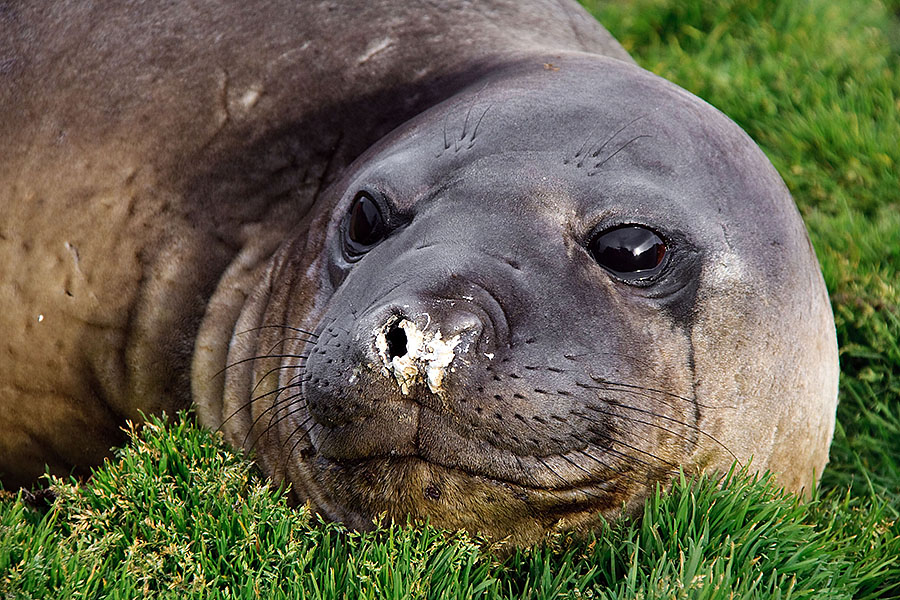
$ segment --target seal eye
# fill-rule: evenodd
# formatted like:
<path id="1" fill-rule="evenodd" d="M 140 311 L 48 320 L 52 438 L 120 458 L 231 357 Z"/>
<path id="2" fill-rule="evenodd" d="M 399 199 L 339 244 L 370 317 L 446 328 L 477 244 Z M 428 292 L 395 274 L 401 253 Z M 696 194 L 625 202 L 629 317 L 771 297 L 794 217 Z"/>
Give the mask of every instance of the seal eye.
<path id="1" fill-rule="evenodd" d="M 594 237 L 589 244 L 588 250 L 597 263 L 620 278 L 634 281 L 648 278 L 656 274 L 660 269 L 667 250 L 665 243 L 655 232 L 640 226 L 624 226 L 602 232 Z"/>
<path id="2" fill-rule="evenodd" d="M 347 247 L 351 254 L 358 255 L 366 252 L 386 237 L 387 229 L 383 215 L 376 201 L 368 192 L 359 192 L 354 200 L 349 213 L 349 217 L 346 229 L 345 238 Z"/>

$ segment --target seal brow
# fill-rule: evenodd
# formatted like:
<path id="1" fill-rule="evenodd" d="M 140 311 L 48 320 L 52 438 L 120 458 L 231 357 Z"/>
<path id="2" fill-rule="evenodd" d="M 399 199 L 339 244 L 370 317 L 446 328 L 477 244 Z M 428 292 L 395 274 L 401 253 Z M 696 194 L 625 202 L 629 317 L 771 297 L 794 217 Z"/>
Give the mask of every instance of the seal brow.
<path id="1" fill-rule="evenodd" d="M 479 128 L 484 118 L 490 109 L 494 105 L 488 105 L 484 110 L 481 115 L 476 122 L 470 137 L 470 142 L 467 147 L 468 150 L 473 147 L 475 142 L 476 136 Z"/>
<path id="2" fill-rule="evenodd" d="M 619 134 L 632 125 L 640 120 L 646 118 L 646 115 L 640 115 L 627 123 L 610 136 L 601 146 L 594 151 L 590 153 L 591 158 L 596 158 L 611 141 L 616 138 Z M 578 165 L 581 166 L 581 163 Z"/>
<path id="3" fill-rule="evenodd" d="M 644 138 L 649 138 L 654 136 L 647 134 L 641 134 L 634 137 L 624 144 L 617 149 L 617 150 L 601 161 L 594 165 L 593 170 L 587 174 L 591 176 L 595 174 L 599 171 L 600 167 L 619 153 L 632 143 L 639 139 Z"/>

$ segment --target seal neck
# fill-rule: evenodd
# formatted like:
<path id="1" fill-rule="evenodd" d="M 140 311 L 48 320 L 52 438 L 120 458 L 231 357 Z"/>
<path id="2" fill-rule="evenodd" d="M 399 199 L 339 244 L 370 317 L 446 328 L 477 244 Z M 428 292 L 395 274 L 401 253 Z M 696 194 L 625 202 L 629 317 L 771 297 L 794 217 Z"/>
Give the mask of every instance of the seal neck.
<path id="1" fill-rule="evenodd" d="M 267 293 L 275 263 L 273 253 L 259 248 L 244 248 L 231 263 L 221 278 L 208 304 L 197 335 L 192 363 L 192 391 L 193 403 L 201 424 L 211 429 L 220 429 L 230 416 L 226 400 L 226 381 L 232 382 L 242 378 L 249 382 L 250 364 L 231 365 L 236 360 L 230 357 L 240 354 L 252 355 L 245 350 L 254 348 L 267 303 Z"/>

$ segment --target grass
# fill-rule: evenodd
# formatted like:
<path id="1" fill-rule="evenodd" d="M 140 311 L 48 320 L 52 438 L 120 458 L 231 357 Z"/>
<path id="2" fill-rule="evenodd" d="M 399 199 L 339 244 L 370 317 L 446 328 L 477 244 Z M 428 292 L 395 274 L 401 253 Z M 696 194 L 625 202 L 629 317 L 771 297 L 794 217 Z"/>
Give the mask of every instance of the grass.
<path id="1" fill-rule="evenodd" d="M 0 584 L 18 598 L 131 598 L 148 595 L 159 597 L 286 598 L 583 598 L 758 597 L 827 598 L 874 597 L 885 590 L 885 578 L 900 554 L 900 539 L 887 516 L 886 504 L 862 508 L 847 494 L 805 504 L 776 490 L 765 477 L 758 480 L 733 472 L 721 488 L 706 480 L 680 480 L 671 491 L 649 500 L 642 520 L 613 522 L 587 540 L 558 536 L 541 547 L 502 558 L 485 550 L 486 542 L 424 526 L 383 528 L 371 534 L 348 533 L 340 525 L 317 522 L 306 509 L 294 510 L 220 438 L 182 418 L 170 426 L 153 419 L 117 457 L 98 470 L 88 486 L 55 481 L 59 498 L 43 516 L 20 501 L 6 501 L 0 524 Z"/>
<path id="2" fill-rule="evenodd" d="M 36 510 L 19 494 L 0 499 L 0 596 L 20 598 L 246 597 L 381 598 L 900 598 L 900 99 L 900 2 L 765 1 L 637 0 L 627 3 L 605 2 L 591 8 L 640 63 L 710 101 L 732 117 L 758 141 L 788 183 L 806 221 L 832 297 L 842 359 L 841 402 L 831 460 L 816 499 L 805 503 L 774 490 L 768 480 L 733 473 L 721 488 L 706 480 L 682 480 L 647 503 L 643 519 L 610 523 L 588 539 L 553 538 L 543 546 L 501 558 L 481 540 L 424 526 L 390 526 L 364 536 L 318 522 L 305 511 L 288 508 L 280 491 L 270 489 L 251 467 L 211 433 L 196 428 L 185 416 L 168 425 L 153 421 L 84 485 L 56 481 L 60 499 L 46 510 Z"/>

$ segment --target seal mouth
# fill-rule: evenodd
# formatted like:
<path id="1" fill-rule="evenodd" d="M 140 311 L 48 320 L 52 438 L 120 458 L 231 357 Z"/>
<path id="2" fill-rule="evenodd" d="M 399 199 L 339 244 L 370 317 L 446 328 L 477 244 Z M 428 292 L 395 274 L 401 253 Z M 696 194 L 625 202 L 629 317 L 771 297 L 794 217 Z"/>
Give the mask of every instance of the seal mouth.
<path id="1" fill-rule="evenodd" d="M 589 495 L 593 492 L 609 493 L 621 485 L 621 480 L 627 477 L 626 472 L 619 473 L 618 477 L 599 480 L 589 479 L 576 482 L 567 485 L 551 486 L 535 485 L 491 475 L 458 465 L 449 465 L 440 463 L 417 454 L 404 456 L 380 455 L 357 459 L 334 459 L 322 456 L 332 467 L 348 471 L 353 471 L 361 468 L 370 467 L 389 469 L 399 464 L 413 464 L 450 474 L 470 478 L 475 478 L 509 488 L 514 488 L 524 491 L 540 493 L 567 494 L 576 495 L 580 493 Z"/>
<path id="2" fill-rule="evenodd" d="M 510 446 L 498 445 L 494 436 L 481 436 L 472 424 L 461 424 L 459 416 L 445 407 L 436 397 L 430 400 L 403 398 L 376 411 L 370 411 L 339 423 L 327 423 L 305 418 L 310 445 L 306 455 L 328 461 L 330 468 L 340 467 L 349 470 L 380 461 L 420 460 L 422 464 L 529 490 L 563 491 L 606 486 L 617 480 L 641 484 L 657 465 L 647 459 L 629 457 L 610 440 L 603 444 L 573 437 L 563 446 L 563 439 L 554 439 L 557 447 L 540 452 L 535 447 L 528 452 L 523 445 L 518 451 Z"/>
<path id="3" fill-rule="evenodd" d="M 624 498 L 646 495 L 646 490 L 637 490 L 635 485 L 617 478 L 565 487 L 536 487 L 489 476 L 458 467 L 443 466 L 418 456 L 388 457 L 379 456 L 350 461 L 334 461 L 320 456 L 317 466 L 325 477 L 316 483 L 325 491 L 325 504 L 316 507 L 326 518 L 343 521 L 358 529 L 367 529 L 383 519 L 426 519 L 438 527 L 479 531 L 497 539 L 512 537 L 520 538 L 517 543 L 532 543 L 549 531 L 560 528 L 569 529 L 621 510 Z"/>

